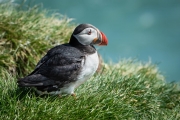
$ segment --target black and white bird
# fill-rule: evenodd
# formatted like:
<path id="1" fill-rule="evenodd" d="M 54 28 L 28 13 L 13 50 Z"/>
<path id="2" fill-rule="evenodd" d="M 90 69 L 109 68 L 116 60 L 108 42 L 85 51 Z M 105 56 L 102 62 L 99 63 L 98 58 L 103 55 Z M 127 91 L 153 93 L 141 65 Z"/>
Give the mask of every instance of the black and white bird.
<path id="1" fill-rule="evenodd" d="M 99 63 L 98 53 L 93 45 L 107 45 L 108 41 L 104 33 L 100 31 L 95 27 L 93 25 L 87 24 L 79 24 L 75 29 L 71 36 L 69 43 L 56 46 L 48 51 L 46 55 L 39 61 L 34 71 L 25 77 L 24 78 L 20 78 L 17 82 L 19 87 L 32 87 L 36 89 L 37 93 L 41 94 L 59 94 L 57 95 L 65 94 L 69 94 L 75 96 L 74 90 L 76 88 L 87 80 L 94 74 L 98 67 Z"/>

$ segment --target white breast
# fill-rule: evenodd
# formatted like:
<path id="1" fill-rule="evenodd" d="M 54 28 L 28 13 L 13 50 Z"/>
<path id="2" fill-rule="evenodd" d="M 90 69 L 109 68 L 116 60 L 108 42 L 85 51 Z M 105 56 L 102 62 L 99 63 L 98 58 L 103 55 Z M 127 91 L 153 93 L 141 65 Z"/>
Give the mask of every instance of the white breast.
<path id="1" fill-rule="evenodd" d="M 88 55 L 86 56 L 84 61 L 82 63 L 82 69 L 75 84 L 75 88 L 82 84 L 83 83 L 88 79 L 95 73 L 97 69 L 99 64 L 99 60 L 97 52 L 91 55 Z"/>

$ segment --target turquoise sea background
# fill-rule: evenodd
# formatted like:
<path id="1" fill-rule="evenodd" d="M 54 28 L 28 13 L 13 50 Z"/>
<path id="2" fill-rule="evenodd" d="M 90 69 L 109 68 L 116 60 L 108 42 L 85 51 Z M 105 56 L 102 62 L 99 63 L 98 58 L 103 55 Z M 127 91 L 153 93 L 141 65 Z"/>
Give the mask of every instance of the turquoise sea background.
<path id="1" fill-rule="evenodd" d="M 150 60 L 158 66 L 163 75 L 165 75 L 168 81 L 180 81 L 180 0 L 116 0 L 110 0 L 112 1 L 104 0 L 41 0 L 27 0 L 30 5 L 38 4 L 42 4 L 44 8 L 49 9 L 67 16 L 69 18 L 74 18 L 73 22 L 78 24 L 81 23 L 88 23 L 92 24 L 98 28 L 105 33 L 109 40 L 108 46 L 100 48 L 99 51 L 103 57 L 106 62 L 111 61 L 115 63 L 122 59 L 127 58 L 135 58 L 141 61 L 147 62 Z"/>

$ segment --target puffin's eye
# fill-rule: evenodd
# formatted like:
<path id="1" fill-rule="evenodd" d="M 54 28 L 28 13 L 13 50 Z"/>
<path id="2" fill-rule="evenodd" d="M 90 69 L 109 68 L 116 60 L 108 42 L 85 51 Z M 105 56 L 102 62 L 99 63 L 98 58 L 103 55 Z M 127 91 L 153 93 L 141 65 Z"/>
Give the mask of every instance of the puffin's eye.
<path id="1" fill-rule="evenodd" d="M 91 35 L 91 28 L 88 33 L 88 35 Z"/>

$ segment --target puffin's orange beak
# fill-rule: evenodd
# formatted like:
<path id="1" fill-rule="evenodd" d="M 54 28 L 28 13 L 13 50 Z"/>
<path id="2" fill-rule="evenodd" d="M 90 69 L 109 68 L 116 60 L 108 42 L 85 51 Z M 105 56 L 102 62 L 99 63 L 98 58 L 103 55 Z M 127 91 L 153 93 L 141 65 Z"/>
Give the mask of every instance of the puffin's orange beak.
<path id="1" fill-rule="evenodd" d="M 99 44 L 100 46 L 107 45 L 108 44 L 108 40 L 104 33 L 100 31 L 101 37 L 101 43 Z"/>

